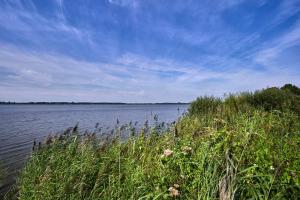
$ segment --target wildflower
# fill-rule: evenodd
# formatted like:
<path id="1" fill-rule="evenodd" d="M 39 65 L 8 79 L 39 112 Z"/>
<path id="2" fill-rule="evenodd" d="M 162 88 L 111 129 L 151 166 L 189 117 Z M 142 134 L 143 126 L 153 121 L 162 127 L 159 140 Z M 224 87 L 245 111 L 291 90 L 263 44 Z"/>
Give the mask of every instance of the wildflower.
<path id="1" fill-rule="evenodd" d="M 179 184 L 175 184 L 173 185 L 175 188 L 179 188 L 180 187 Z"/>
<path id="2" fill-rule="evenodd" d="M 173 151 L 169 149 L 165 149 L 167 150 L 164 150 L 164 154 L 162 154 L 166 157 L 171 156 L 173 153 Z"/>
<path id="3" fill-rule="evenodd" d="M 44 174 L 39 177 L 39 179 L 40 183 L 44 183 L 48 181 L 50 179 L 50 175 L 51 171 L 50 167 L 48 166 L 45 171 Z"/>
<path id="4" fill-rule="evenodd" d="M 191 153 L 192 149 L 192 148 L 188 146 L 185 146 L 181 147 L 181 149 L 182 150 L 184 154 L 188 154 Z"/>
<path id="5" fill-rule="evenodd" d="M 214 118 L 213 121 L 217 123 L 223 124 L 226 123 L 223 119 Z"/>
<path id="6" fill-rule="evenodd" d="M 270 170 L 274 170 L 274 167 L 272 166 L 270 166 Z"/>
<path id="7" fill-rule="evenodd" d="M 180 194 L 178 190 L 174 187 L 171 187 L 168 189 L 170 193 L 171 198 L 172 197 L 178 197 Z"/>

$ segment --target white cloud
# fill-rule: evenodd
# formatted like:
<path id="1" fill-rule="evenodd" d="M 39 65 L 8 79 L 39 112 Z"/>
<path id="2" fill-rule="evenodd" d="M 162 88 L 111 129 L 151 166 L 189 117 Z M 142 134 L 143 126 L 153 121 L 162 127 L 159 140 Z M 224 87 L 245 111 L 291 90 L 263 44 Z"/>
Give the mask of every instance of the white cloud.
<path id="1" fill-rule="evenodd" d="M 298 44 L 300 39 L 300 28 L 299 23 L 280 37 L 264 44 L 256 44 L 261 35 L 256 31 L 244 36 L 227 28 L 220 16 L 224 10 L 229 9 L 243 2 L 238 0 L 218 1 L 208 1 L 200 8 L 187 1 L 188 5 L 180 3 L 174 9 L 174 13 L 189 8 L 193 11 L 188 17 L 197 18 L 197 26 L 190 27 L 179 26 L 174 22 L 173 18 L 168 16 L 156 18 L 149 13 L 141 16 L 133 12 L 134 22 L 150 22 L 145 24 L 147 33 L 166 38 L 160 39 L 165 41 L 167 36 L 179 46 L 167 46 L 171 51 L 184 50 L 192 46 L 191 50 L 196 54 L 198 61 L 178 61 L 174 55 L 170 59 L 168 52 L 151 58 L 147 56 L 147 46 L 142 41 L 140 47 L 145 50 L 143 55 L 130 53 L 125 43 L 122 50 L 118 49 L 121 37 L 106 37 L 106 29 L 98 31 L 95 35 L 90 30 L 70 25 L 65 19 L 65 8 L 62 0 L 57 0 L 57 18 L 49 19 L 39 13 L 29 0 L 26 9 L 20 1 L 0 7 L 0 26 L 12 33 L 23 33 L 18 35 L 22 38 L 41 46 L 51 43 L 52 35 L 59 32 L 63 32 L 62 36 L 71 37 L 76 43 L 76 48 L 80 52 L 82 46 L 90 45 L 95 52 L 84 49 L 82 53 L 97 54 L 102 48 L 105 55 L 110 54 L 105 50 L 110 48 L 123 53 L 120 57 L 115 54 L 108 56 L 107 61 L 92 61 L 79 55 L 75 57 L 67 56 L 65 52 L 59 53 L 55 51 L 35 51 L 29 48 L 0 43 L 0 70 L 11 72 L 0 74 L 0 95 L 3 100 L 32 101 L 113 101 L 136 102 L 189 101 L 199 95 L 206 94 L 221 95 L 226 92 L 233 92 L 283 84 L 289 82 L 299 85 L 299 75 L 290 69 L 283 69 L 278 63 L 274 64 L 285 50 Z M 265 29 L 269 29 L 296 12 L 295 3 L 282 3 L 278 17 L 274 17 Z M 120 6 L 131 9 L 139 6 L 135 0 L 107 0 L 113 6 Z M 53 37 L 57 44 L 63 46 L 65 37 Z M 207 53 L 201 54 L 192 48 L 203 46 Z M 242 51 L 245 46 L 251 46 L 251 48 L 244 50 L 241 56 L 235 56 L 235 52 Z M 45 39 L 43 35 L 39 34 L 40 31 L 52 32 Z M 156 9 L 167 8 L 156 3 Z M 101 38 L 96 42 L 94 36 Z M 107 16 L 108 20 L 112 18 L 111 14 Z M 115 41 L 111 45 L 107 40 Z M 262 65 L 267 69 L 258 69 Z M 140 17 L 148 18 L 139 21 Z M 258 5 L 263 5 L 263 1 Z M 137 34 L 137 38 L 142 36 Z"/>
<path id="2" fill-rule="evenodd" d="M 138 5 L 138 0 L 108 0 L 109 3 L 115 5 L 127 7 L 131 7 L 136 8 Z"/>
<path id="3" fill-rule="evenodd" d="M 91 46 L 93 44 L 89 30 L 83 30 L 71 25 L 65 20 L 64 13 L 63 0 L 57 0 L 57 19 L 53 18 L 50 19 L 40 14 L 32 2 L 29 0 L 25 4 L 18 0 L 17 0 L 10 4 L 5 4 L 5 6 L 0 6 L 0 26 L 14 33 L 22 32 L 22 37 L 38 45 L 44 40 L 44 36 L 38 32 L 51 32 L 52 34 L 59 33 L 66 33 L 67 37 L 73 37 L 80 41 L 88 42 Z"/>
<path id="4" fill-rule="evenodd" d="M 280 54 L 284 52 L 287 49 L 294 46 L 299 45 L 300 45 L 300 20 L 299 22 L 295 24 L 292 28 L 285 33 L 279 37 L 278 37 L 271 42 L 266 44 L 260 51 L 256 52 L 256 54 L 254 58 L 255 61 L 268 67 L 270 67 L 275 64 L 274 60 L 280 59 Z"/>
<path id="5" fill-rule="evenodd" d="M 272 19 L 270 24 L 270 28 L 278 25 L 284 21 L 288 18 L 296 14 L 300 11 L 300 1 L 298 0 L 283 0 L 285 1 L 281 1 L 279 7 L 277 11 L 278 12 L 276 16 Z"/>
<path id="6" fill-rule="evenodd" d="M 161 59 L 149 59 L 145 57 L 132 54 L 125 55 L 114 63 L 89 62 L 77 60 L 66 56 L 33 52 L 24 52 L 12 46 L 6 46 L 2 44 L 0 51 L 0 66 L 10 70 L 15 75 L 8 75 L 4 82 L 0 80 L 0 92 L 1 100 L 32 101 L 113 101 L 138 102 L 190 101 L 199 95 L 208 94 L 220 95 L 230 92 L 235 92 L 247 89 L 256 89 L 270 85 L 276 85 L 297 80 L 297 75 L 292 74 L 287 71 L 274 70 L 266 72 L 261 72 L 240 67 L 234 70 L 220 71 L 209 70 L 208 66 L 202 66 L 189 63 L 179 63 L 171 60 Z M 161 76 L 165 73 L 175 73 L 171 76 Z M 264 76 L 269 73 L 268 77 Z M 228 59 L 228 63 L 232 62 Z"/>

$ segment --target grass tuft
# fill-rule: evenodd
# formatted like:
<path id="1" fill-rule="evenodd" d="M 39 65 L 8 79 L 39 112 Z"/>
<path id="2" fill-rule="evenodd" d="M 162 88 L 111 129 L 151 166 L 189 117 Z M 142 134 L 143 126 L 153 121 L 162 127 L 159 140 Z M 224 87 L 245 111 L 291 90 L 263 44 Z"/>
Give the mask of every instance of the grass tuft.
<path id="1" fill-rule="evenodd" d="M 297 199 L 300 195 L 300 158 L 297 153 L 300 149 L 300 123 L 299 116 L 292 107 L 273 107 L 266 109 L 264 99 L 258 107 L 248 100 L 259 98 L 252 94 L 247 93 L 239 95 L 233 95 L 224 100 L 211 97 L 198 98 L 191 106 L 188 114 L 177 121 L 173 126 L 165 128 L 157 123 L 152 129 L 146 122 L 144 127 L 138 132 L 131 126 L 118 126 L 114 132 L 114 137 L 103 141 L 98 138 L 92 133 L 87 133 L 81 137 L 77 129 L 70 130 L 60 137 L 53 137 L 35 151 L 25 167 L 17 182 L 18 198 L 22 200 L 35 199 L 132 199 L 220 199 L 224 200 L 233 199 Z M 123 129 L 129 130 L 130 134 L 123 140 Z"/>

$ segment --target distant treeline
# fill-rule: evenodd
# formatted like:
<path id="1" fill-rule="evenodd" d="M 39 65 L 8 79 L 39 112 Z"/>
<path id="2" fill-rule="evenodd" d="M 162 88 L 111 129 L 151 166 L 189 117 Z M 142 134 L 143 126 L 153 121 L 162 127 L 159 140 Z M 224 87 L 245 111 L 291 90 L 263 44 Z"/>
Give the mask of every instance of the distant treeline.
<path id="1" fill-rule="evenodd" d="M 0 104 L 27 104 L 38 105 L 42 104 L 53 105 L 57 105 L 74 104 L 79 104 L 83 105 L 88 104 L 101 104 L 124 105 L 153 105 L 170 104 L 190 104 L 188 103 L 184 103 L 180 102 L 174 103 L 167 102 L 159 103 L 131 103 L 113 102 L 16 102 L 4 101 L 0 101 Z"/>

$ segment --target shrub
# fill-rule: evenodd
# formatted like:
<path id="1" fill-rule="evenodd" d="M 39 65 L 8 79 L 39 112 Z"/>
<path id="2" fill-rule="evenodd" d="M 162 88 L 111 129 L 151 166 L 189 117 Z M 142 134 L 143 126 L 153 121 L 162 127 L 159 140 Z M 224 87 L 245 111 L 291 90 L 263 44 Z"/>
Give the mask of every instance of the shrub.
<path id="1" fill-rule="evenodd" d="M 214 113 L 218 111 L 218 109 L 220 109 L 222 104 L 222 100 L 218 98 L 205 96 L 206 97 L 199 97 L 194 101 L 190 104 L 189 110 L 188 110 L 191 115 L 204 115 L 210 113 Z"/>
<path id="2" fill-rule="evenodd" d="M 282 110 L 286 107 L 289 107 L 290 105 L 290 98 L 291 94 L 290 93 L 279 89 L 275 87 L 271 88 L 268 88 L 260 91 L 256 91 L 253 95 L 252 99 L 250 101 L 251 104 L 256 107 L 261 107 L 268 111 L 275 110 Z"/>
<path id="3" fill-rule="evenodd" d="M 249 92 L 241 92 L 243 93 L 235 94 L 236 95 L 231 94 L 225 98 L 224 102 L 226 107 L 231 110 L 236 111 L 236 112 L 241 111 L 243 112 L 249 110 L 251 105 L 250 103 L 253 97 L 253 94 Z"/>
<path id="4" fill-rule="evenodd" d="M 282 111 L 289 110 L 290 110 L 300 115 L 300 103 L 296 95 L 295 95 L 291 92 L 288 90 L 284 90 L 274 87 L 270 88 L 269 88 L 259 91 L 257 91 L 254 93 L 252 98 L 248 98 L 250 99 L 250 104 L 255 107 L 258 108 L 262 108 L 267 111 L 276 110 Z"/>
<path id="5" fill-rule="evenodd" d="M 263 109 L 266 111 L 270 111 L 274 110 L 283 111 L 289 110 L 296 113 L 300 116 L 300 96 L 296 95 L 299 93 L 300 89 L 290 84 L 287 84 L 281 88 L 273 87 L 260 90 L 256 91 L 253 93 L 249 92 L 245 92 L 234 95 L 230 95 L 226 97 L 223 101 L 221 99 L 213 97 L 199 97 L 194 101 L 190 104 L 189 113 L 192 115 L 205 115 L 209 113 L 212 114 L 223 112 L 226 112 L 232 114 L 232 112 L 245 112 L 252 109 Z"/>
<path id="6" fill-rule="evenodd" d="M 297 87 L 297 86 L 290 84 L 286 84 L 282 87 L 280 88 L 283 90 L 288 90 L 294 94 L 300 96 L 300 88 Z"/>

